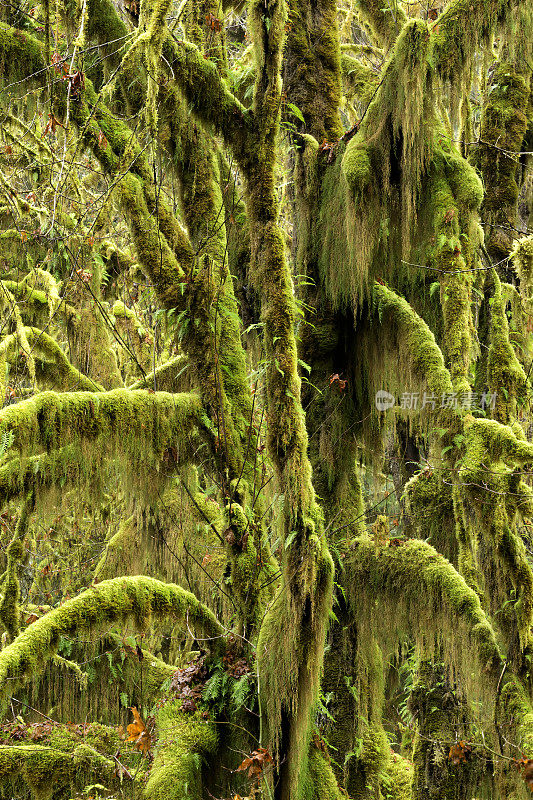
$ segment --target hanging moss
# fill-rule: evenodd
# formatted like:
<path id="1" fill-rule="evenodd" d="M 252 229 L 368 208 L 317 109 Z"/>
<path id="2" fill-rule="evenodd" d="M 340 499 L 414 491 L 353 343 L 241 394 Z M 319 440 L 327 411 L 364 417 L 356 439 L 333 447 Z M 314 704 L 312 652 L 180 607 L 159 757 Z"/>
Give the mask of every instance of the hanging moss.
<path id="1" fill-rule="evenodd" d="M 533 236 L 522 238 L 517 243 L 512 254 L 512 262 L 520 281 L 520 293 L 524 301 L 526 309 L 529 314 L 533 313 Z"/>
<path id="2" fill-rule="evenodd" d="M 478 788 L 480 765 L 476 763 L 475 757 L 469 762 L 461 763 L 459 772 L 458 767 L 449 758 L 450 747 L 457 741 L 472 741 L 472 732 L 465 725 L 464 710 L 455 690 L 454 682 L 439 662 L 432 662 L 422 657 L 418 665 L 416 682 L 413 687 L 409 701 L 411 711 L 417 720 L 417 730 L 413 746 L 413 759 L 414 767 L 412 800 L 422 800 L 428 797 L 439 797 L 470 798 Z"/>
<path id="3" fill-rule="evenodd" d="M 118 368 L 116 355 L 112 345 L 112 331 L 111 311 L 106 303 L 101 300 L 101 286 L 103 271 L 87 245 L 80 247 L 79 262 L 83 270 L 87 265 L 90 278 L 89 285 L 79 279 L 67 285 L 70 299 L 76 309 L 76 313 L 67 315 L 67 332 L 69 340 L 69 350 L 77 367 L 84 373 L 92 377 L 106 388 L 117 388 L 124 385 Z"/>
<path id="4" fill-rule="evenodd" d="M 9 83 L 24 79 L 29 75 L 36 75 L 38 82 L 42 77 L 41 72 L 44 68 L 43 52 L 40 43 L 34 38 L 21 30 L 15 29 L 0 21 L 0 67 L 3 80 Z"/>
<path id="5" fill-rule="evenodd" d="M 22 506 L 16 529 L 13 537 L 6 549 L 7 565 L 2 591 L 3 595 L 0 604 L 0 621 L 7 633 L 10 643 L 18 636 L 20 629 L 20 597 L 19 570 L 24 558 L 24 545 L 30 517 L 34 508 L 35 496 L 31 491 Z"/>
<path id="6" fill-rule="evenodd" d="M 517 418 L 517 405 L 524 402 L 528 386 L 526 375 L 514 351 L 509 338 L 509 326 L 506 313 L 506 305 L 503 300 L 501 283 L 495 270 L 493 274 L 494 288 L 490 309 L 491 318 L 490 339 L 488 358 L 488 381 L 491 391 L 496 393 L 496 405 L 493 417 L 504 424 Z"/>
<path id="7" fill-rule="evenodd" d="M 445 367 L 441 350 L 437 345 L 432 333 L 424 321 L 413 310 L 410 304 L 388 287 L 375 282 L 373 290 L 375 306 L 380 323 L 386 326 L 389 330 L 392 322 L 400 350 L 405 348 L 405 356 L 409 360 L 413 373 L 420 379 L 427 382 L 428 387 L 439 399 L 443 394 L 451 393 L 452 389 L 449 371 Z"/>
<path id="8" fill-rule="evenodd" d="M 121 462 L 122 474 L 142 493 L 148 489 L 142 478 L 149 470 L 154 478 L 160 472 L 162 462 L 177 463 L 181 456 L 188 452 L 188 437 L 199 422 L 204 431 L 207 423 L 197 396 L 190 394 L 172 395 L 165 393 L 152 394 L 143 390 L 115 390 L 107 393 L 71 392 L 62 394 L 44 392 L 30 399 L 4 409 L 0 417 L 0 430 L 13 432 L 13 450 L 22 454 L 21 471 L 27 456 L 40 450 L 50 451 L 61 448 L 66 438 L 87 454 L 92 451 L 92 457 L 113 456 Z"/>
<path id="9" fill-rule="evenodd" d="M 369 103 L 379 84 L 379 74 L 371 68 L 362 63 L 359 59 L 344 52 L 341 55 L 341 68 L 343 80 L 344 92 L 345 96 L 349 99 L 355 99 L 366 107 Z"/>
<path id="10" fill-rule="evenodd" d="M 103 391 L 103 387 L 95 381 L 79 372 L 70 362 L 64 352 L 53 338 L 40 329 L 24 327 L 27 342 L 32 350 L 36 364 L 36 375 L 38 382 L 46 387 L 51 386 L 56 389 L 67 390 L 75 388 L 88 391 Z M 17 334 L 12 334 L 4 338 L 0 346 L 0 362 L 16 363 L 18 356 L 18 347 L 19 343 Z M 0 380 L 3 390 L 2 394 L 5 395 L 5 384 Z"/>
<path id="11" fill-rule="evenodd" d="M 121 362 L 121 371 L 124 376 L 125 383 L 130 383 L 133 376 L 144 375 L 150 371 L 154 357 L 154 337 L 151 331 L 147 330 L 138 318 L 134 310 L 125 306 L 123 302 L 117 300 L 112 307 L 112 313 L 119 331 L 133 352 L 134 357 L 121 348 L 117 356 Z M 148 382 L 142 388 L 153 388 L 153 379 L 152 383 Z"/>
<path id="12" fill-rule="evenodd" d="M 520 494 L 514 492 L 520 481 L 515 468 L 530 458 L 531 445 L 523 439 L 521 429 L 519 439 L 512 428 L 492 420 L 470 419 L 465 426 L 466 450 L 461 465 L 460 480 L 468 489 L 462 493 L 465 505 L 464 518 L 466 525 L 480 526 L 483 533 L 483 539 L 475 535 L 480 547 L 480 565 L 484 575 L 486 604 L 492 613 L 499 613 L 502 634 L 507 643 L 509 657 L 515 665 L 521 661 L 521 654 L 529 647 L 531 616 L 533 609 L 531 602 L 531 590 L 533 575 L 526 556 L 524 544 L 516 529 L 516 516 Z M 507 603 L 511 591 L 515 597 L 515 602 Z"/>
<path id="13" fill-rule="evenodd" d="M 98 485 L 98 473 L 100 464 L 94 461 L 92 465 L 87 464 L 84 454 L 71 445 L 49 453 L 31 457 L 25 457 L 22 461 L 18 458 L 11 458 L 5 466 L 0 467 L 0 506 L 4 507 L 10 501 L 27 495 L 29 491 L 34 491 L 41 502 L 49 494 L 70 485 L 87 481 L 96 489 Z"/>
<path id="14" fill-rule="evenodd" d="M 182 355 L 178 355 L 157 367 L 154 372 L 147 373 L 145 377 L 141 378 L 127 388 L 131 389 L 139 389 L 152 388 L 163 391 L 171 391 L 180 390 L 180 381 L 184 383 L 182 390 L 190 390 L 190 378 L 187 358 Z"/>
<path id="15" fill-rule="evenodd" d="M 402 27 L 407 20 L 407 16 L 404 10 L 396 3 L 392 6 L 383 5 L 379 0 L 357 0 L 357 5 L 363 18 L 369 23 L 372 32 L 380 44 L 387 48 L 393 45 Z"/>
<path id="16" fill-rule="evenodd" d="M 409 533 L 413 538 L 424 539 L 458 568 L 457 543 L 456 537 L 450 537 L 450 531 L 455 528 L 456 520 L 452 494 L 445 480 L 446 474 L 437 470 L 431 473 L 424 471 L 418 472 L 407 482 L 404 488 L 406 499 L 406 511 L 409 516 L 410 528 Z M 461 574 L 465 575 L 464 570 L 460 569 Z"/>
<path id="17" fill-rule="evenodd" d="M 460 667 L 468 686 L 472 668 L 483 673 L 485 682 L 493 682 L 498 680 L 502 659 L 492 628 L 483 611 L 478 598 L 447 560 L 426 543 L 413 540 L 399 547 L 382 546 L 377 550 L 372 543 L 360 539 L 347 567 L 349 578 L 348 584 L 352 589 L 351 604 L 357 614 L 362 629 L 381 629 L 373 621 L 376 612 L 382 616 L 389 608 L 391 628 L 386 636 L 391 636 L 388 646 L 394 648 L 394 637 L 410 631 L 431 649 L 435 644 L 434 636 L 447 638 L 442 642 L 450 661 Z M 377 609 L 373 607 L 375 598 L 379 598 Z M 450 630 L 450 636 L 446 636 L 446 630 Z M 440 625 L 434 626 L 437 618 Z"/>
<path id="18" fill-rule="evenodd" d="M 79 631 L 97 628 L 110 622 L 131 618 L 141 628 L 147 627 L 153 615 L 169 614 L 180 620 L 187 619 L 190 625 L 197 624 L 202 632 L 219 640 L 224 631 L 211 613 L 192 594 L 173 584 L 164 584 L 153 579 L 138 576 L 132 578 L 124 577 L 102 582 L 40 618 L 18 636 L 14 642 L 0 653 L 1 699 L 4 704 L 14 692 L 28 680 L 42 671 L 47 661 L 58 649 L 60 637 L 72 635 Z"/>
<path id="19" fill-rule="evenodd" d="M 433 54 L 435 69 L 441 78 L 455 85 L 457 101 L 461 96 L 460 91 L 469 76 L 475 54 L 484 46 L 490 46 L 492 37 L 500 27 L 512 23 L 513 15 L 521 4 L 516 0 L 483 0 L 473 6 L 469 0 L 452 0 L 432 26 Z M 530 32 L 522 30 L 519 34 L 527 39 Z"/>

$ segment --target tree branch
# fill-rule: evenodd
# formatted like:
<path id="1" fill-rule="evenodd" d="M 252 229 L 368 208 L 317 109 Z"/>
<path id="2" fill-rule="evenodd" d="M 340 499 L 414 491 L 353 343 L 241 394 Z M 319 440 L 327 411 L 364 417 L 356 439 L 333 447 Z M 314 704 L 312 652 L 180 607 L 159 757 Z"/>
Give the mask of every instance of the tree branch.
<path id="1" fill-rule="evenodd" d="M 36 678 L 44 669 L 47 662 L 57 651 L 61 636 L 75 636 L 81 631 L 89 631 L 109 623 L 124 622 L 128 619 L 133 620 L 140 629 L 145 629 L 151 622 L 153 615 L 158 617 L 167 615 L 193 626 L 204 636 L 213 639 L 220 644 L 225 631 L 211 611 L 192 594 L 175 584 L 166 584 L 154 579 L 142 576 L 116 578 L 100 583 L 49 612 L 26 628 L 13 643 L 0 652 L 0 705 L 5 705 L 11 695 L 31 678 Z"/>

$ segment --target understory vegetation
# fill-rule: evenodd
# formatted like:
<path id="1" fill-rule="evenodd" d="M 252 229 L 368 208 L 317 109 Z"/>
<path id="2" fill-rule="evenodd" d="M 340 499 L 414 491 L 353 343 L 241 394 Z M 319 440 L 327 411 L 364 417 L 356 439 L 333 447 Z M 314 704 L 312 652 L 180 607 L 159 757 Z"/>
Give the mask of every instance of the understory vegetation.
<path id="1" fill-rule="evenodd" d="M 533 0 L 73 0 L 0 0 L 0 798 L 7 800 L 342 800 L 527 800 L 533 789 Z"/>

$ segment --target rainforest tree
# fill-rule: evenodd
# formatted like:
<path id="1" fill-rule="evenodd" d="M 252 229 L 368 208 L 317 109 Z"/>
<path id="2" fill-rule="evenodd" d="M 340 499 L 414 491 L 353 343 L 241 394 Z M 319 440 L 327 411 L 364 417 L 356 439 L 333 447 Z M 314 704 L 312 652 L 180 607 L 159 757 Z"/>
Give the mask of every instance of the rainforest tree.
<path id="1" fill-rule="evenodd" d="M 0 572 L 0 796 L 45 800 L 81 798 L 332 800 L 525 799 L 533 789 L 533 448 L 530 404 L 533 355 L 532 115 L 533 0 L 250 0 L 244 2 L 114 0 L 3 0 L 0 4 L 0 306 Z"/>

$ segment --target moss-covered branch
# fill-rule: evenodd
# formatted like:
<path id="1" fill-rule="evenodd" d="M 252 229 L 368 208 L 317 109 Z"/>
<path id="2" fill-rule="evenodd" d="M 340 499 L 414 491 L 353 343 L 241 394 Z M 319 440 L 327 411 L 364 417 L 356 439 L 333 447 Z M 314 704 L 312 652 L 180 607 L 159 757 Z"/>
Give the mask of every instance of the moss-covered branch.
<path id="1" fill-rule="evenodd" d="M 34 508 L 35 495 L 31 491 L 22 506 L 14 535 L 6 550 L 7 562 L 5 577 L 2 587 L 3 595 L 0 604 L 0 621 L 7 632 L 10 641 L 14 640 L 19 633 L 20 627 L 20 608 L 19 604 L 20 598 L 19 570 L 24 558 L 24 543 L 31 514 Z"/>
<path id="2" fill-rule="evenodd" d="M 83 482 L 96 485 L 97 481 L 98 462 L 88 462 L 83 453 L 77 448 L 71 445 L 48 453 L 43 453 L 36 456 L 17 458 L 12 458 L 4 465 L 0 466 L 0 508 L 4 507 L 10 501 L 27 495 L 29 491 L 34 490 L 37 496 L 56 487 L 70 485 Z"/>
<path id="3" fill-rule="evenodd" d="M 26 338 L 34 357 L 40 364 L 36 364 L 36 374 L 38 381 L 60 390 L 78 389 L 82 391 L 103 391 L 103 387 L 90 378 L 84 375 L 71 364 L 66 355 L 54 339 L 45 332 L 36 328 L 24 327 Z M 18 361 L 19 349 L 19 338 L 17 332 L 6 337 L 0 345 L 0 364 L 7 362 L 12 363 Z M 0 391 L 5 388 L 2 384 L 0 375 Z"/>
<path id="4" fill-rule="evenodd" d="M 481 605 L 477 595 L 448 561 L 425 542 L 412 540 L 399 547 L 378 546 L 367 538 L 359 540 L 347 565 L 351 607 L 357 615 L 363 643 L 377 633 L 387 648 L 394 649 L 399 638 L 410 633 L 426 652 L 435 650 L 459 670 L 471 699 L 483 698 L 487 708 L 493 705 L 499 725 L 504 725 L 526 754 L 533 752 L 533 713 L 522 684 L 507 665 L 506 654 L 500 649 L 494 630 Z M 386 628 L 377 621 L 385 617 L 389 620 Z"/>
<path id="5" fill-rule="evenodd" d="M 181 800 L 187 796 L 199 800 L 202 796 L 202 759 L 213 755 L 217 748 L 218 738 L 216 728 L 212 721 L 201 719 L 199 711 L 192 717 L 181 711 L 181 700 L 167 703 L 157 712 L 156 719 L 158 738 L 157 747 L 146 790 L 147 796 L 154 800 Z"/>
<path id="6" fill-rule="evenodd" d="M 39 41 L 27 33 L 0 22 L 0 68 L 3 79 L 6 83 L 21 80 L 21 72 L 20 65 L 24 64 L 24 72 L 28 79 L 27 87 L 31 83 L 45 84 L 45 66 L 42 47 Z"/>
<path id="7" fill-rule="evenodd" d="M 178 84 L 194 113 L 202 122 L 224 137 L 226 143 L 233 152 L 239 164 L 243 165 L 250 156 L 253 145 L 252 136 L 255 126 L 253 113 L 244 107 L 230 91 L 215 62 L 207 59 L 197 47 L 190 42 L 173 39 L 168 41 L 168 51 L 165 51 Z"/>
<path id="8" fill-rule="evenodd" d="M 444 11 L 437 19 L 432 27 L 433 51 L 435 69 L 442 78 L 460 86 L 467 72 L 471 67 L 474 54 L 482 48 L 490 46 L 492 37 L 500 27 L 506 25 L 511 29 L 512 14 L 521 6 L 521 0 L 478 0 L 474 3 L 469 0 L 451 0 Z M 531 38 L 531 31 L 520 31 L 519 35 Z"/>
<path id="9" fill-rule="evenodd" d="M 357 0 L 357 6 L 362 16 L 368 23 L 379 44 L 388 48 L 394 43 L 403 25 L 407 20 L 407 16 L 404 10 L 400 7 L 398 3 L 384 2 L 381 0 Z"/>
<path id="10" fill-rule="evenodd" d="M 493 72 L 483 108 L 479 136 L 480 142 L 473 154 L 474 163 L 483 176 L 485 193 L 481 214 L 486 225 L 485 244 L 492 262 L 498 263 L 507 258 L 512 250 L 515 236 L 514 228 L 518 228 L 518 202 L 522 169 L 519 153 L 528 147 L 523 146 L 528 127 L 531 69 L 529 65 L 501 62 Z"/>
<path id="11" fill-rule="evenodd" d="M 132 390 L 141 389 L 151 389 L 167 391 L 171 389 L 175 390 L 179 383 L 180 377 L 186 384 L 188 376 L 188 359 L 183 355 L 178 355 L 156 368 L 155 371 L 147 373 L 144 377 L 127 387 Z"/>
<path id="12" fill-rule="evenodd" d="M 391 638 L 383 643 L 389 646 L 401 633 L 413 633 L 420 643 L 426 642 L 429 647 L 435 647 L 435 637 L 442 638 L 449 660 L 457 665 L 468 683 L 473 668 L 483 675 L 483 681 L 493 682 L 492 689 L 496 689 L 496 682 L 502 669 L 504 659 L 498 646 L 492 626 L 482 608 L 478 597 L 452 565 L 432 547 L 424 542 L 412 540 L 399 547 L 377 546 L 368 539 L 360 539 L 349 558 L 347 586 L 351 587 L 351 603 L 363 629 Z M 382 635 L 383 627 L 375 622 L 376 613 L 381 619 L 388 609 L 393 609 L 386 632 Z M 454 635 L 447 636 L 446 632 L 452 630 Z"/>
<path id="13" fill-rule="evenodd" d="M 280 531 L 284 544 L 282 588 L 264 618 L 258 641 L 258 654 L 265 741 L 283 749 L 286 759 L 280 768 L 279 798 L 289 800 L 298 797 L 308 755 L 311 710 L 317 696 L 327 620 L 331 602 L 333 565 L 325 539 L 321 512 L 316 503 L 307 448 L 308 440 L 300 394 L 293 286 L 280 224 L 276 185 L 276 147 L 281 105 L 281 62 L 285 35 L 286 9 L 283 0 L 271 3 L 266 10 L 263 2 L 254 0 L 249 11 L 257 68 L 253 110 L 260 125 L 254 157 L 246 173 L 248 214 L 251 234 L 251 279 L 260 299 L 267 364 L 267 391 L 268 451 L 274 465 L 280 492 L 285 496 Z"/>
<path id="14" fill-rule="evenodd" d="M 35 800 L 51 800 L 58 790 L 73 782 L 77 775 L 96 775 L 99 779 L 113 782 L 117 766 L 116 762 L 103 756 L 87 744 L 81 744 L 72 752 L 64 752 L 56 748 L 39 745 L 12 745 L 0 747 L 0 784 L 8 790 L 15 791 L 19 780 L 29 788 Z"/>
<path id="15" fill-rule="evenodd" d="M 442 352 L 436 342 L 433 334 L 423 319 L 416 313 L 408 302 L 387 286 L 375 282 L 373 288 L 374 301 L 379 321 L 390 330 L 391 324 L 394 331 L 399 350 L 405 348 L 414 373 L 422 380 L 426 381 L 429 388 L 439 397 L 452 391 L 452 385 L 449 371 L 445 366 Z"/>
<path id="16" fill-rule="evenodd" d="M 118 578 L 102 582 L 46 614 L 31 625 L 15 639 L 13 643 L 0 652 L 0 703 L 5 704 L 13 693 L 31 678 L 41 674 L 48 660 L 57 652 L 61 636 L 75 636 L 82 631 L 96 629 L 110 623 L 123 622 L 129 618 L 141 629 L 146 629 L 154 617 L 167 615 L 184 622 L 208 638 L 213 638 L 216 647 L 225 632 L 210 610 L 201 604 L 194 595 L 174 584 L 165 584 L 151 578 L 137 576 Z"/>
<path id="17" fill-rule="evenodd" d="M 191 452 L 190 437 L 199 430 L 208 435 L 209 424 L 198 395 L 188 394 L 151 393 L 143 390 L 114 390 L 109 392 L 43 392 L 29 399 L 5 408 L 0 415 L 0 431 L 13 431 L 13 442 L 9 454 L 18 451 L 22 458 L 17 460 L 20 472 L 19 486 L 31 481 L 24 461 L 30 456 L 45 451 L 49 453 L 61 450 L 67 440 L 80 454 L 71 467 L 66 456 L 41 464 L 54 470 L 53 482 L 60 481 L 62 469 L 66 477 L 92 472 L 92 464 L 113 456 L 122 477 L 134 493 L 147 497 L 157 492 L 157 488 L 183 459 L 188 460 Z M 8 492 L 16 491 L 17 479 L 9 464 L 5 476 Z"/>

